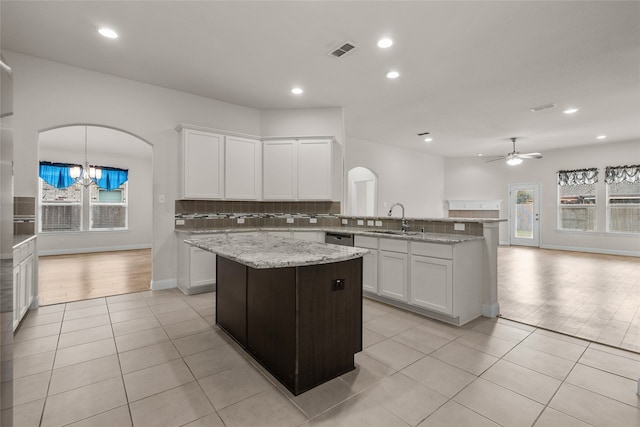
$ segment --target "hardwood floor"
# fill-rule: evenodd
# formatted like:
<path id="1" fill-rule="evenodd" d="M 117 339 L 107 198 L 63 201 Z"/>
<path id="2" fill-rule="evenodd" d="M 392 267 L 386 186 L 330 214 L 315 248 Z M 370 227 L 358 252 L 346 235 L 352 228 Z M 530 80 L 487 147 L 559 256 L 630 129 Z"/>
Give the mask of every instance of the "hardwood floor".
<path id="1" fill-rule="evenodd" d="M 47 305 L 143 291 L 149 290 L 151 279 L 151 249 L 79 254 L 44 256 L 39 257 L 38 299 L 40 305 Z"/>
<path id="2" fill-rule="evenodd" d="M 640 258 L 542 249 L 514 246 L 498 248 L 498 292 L 501 314 L 505 318 L 605 344 L 640 352 Z"/>

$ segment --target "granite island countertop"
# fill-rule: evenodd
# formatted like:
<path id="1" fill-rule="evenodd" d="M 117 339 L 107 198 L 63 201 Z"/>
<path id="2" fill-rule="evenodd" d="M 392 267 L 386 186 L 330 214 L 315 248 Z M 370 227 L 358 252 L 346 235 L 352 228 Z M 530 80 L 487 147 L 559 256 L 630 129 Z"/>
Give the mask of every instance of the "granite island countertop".
<path id="1" fill-rule="evenodd" d="M 186 239 L 185 243 L 194 246 L 256 269 L 282 268 L 333 263 L 359 258 L 369 252 L 365 249 L 335 245 L 316 242 L 298 240 L 269 235 L 252 235 L 232 234 L 228 236 L 217 236 L 200 239 Z"/>

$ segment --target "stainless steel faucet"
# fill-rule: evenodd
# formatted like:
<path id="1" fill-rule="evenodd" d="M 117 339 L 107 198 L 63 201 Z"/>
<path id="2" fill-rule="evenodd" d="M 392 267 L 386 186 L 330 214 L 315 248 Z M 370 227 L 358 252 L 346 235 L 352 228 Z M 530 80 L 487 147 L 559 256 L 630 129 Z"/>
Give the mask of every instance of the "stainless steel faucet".
<path id="1" fill-rule="evenodd" d="M 402 220 L 401 218 L 402 223 L 401 228 L 403 233 L 406 233 L 410 227 L 407 220 L 405 220 L 405 210 L 404 206 L 400 203 L 396 202 L 396 203 L 392 204 L 387 215 L 390 216 L 392 215 L 393 208 L 397 206 L 400 206 L 402 215 Z"/>

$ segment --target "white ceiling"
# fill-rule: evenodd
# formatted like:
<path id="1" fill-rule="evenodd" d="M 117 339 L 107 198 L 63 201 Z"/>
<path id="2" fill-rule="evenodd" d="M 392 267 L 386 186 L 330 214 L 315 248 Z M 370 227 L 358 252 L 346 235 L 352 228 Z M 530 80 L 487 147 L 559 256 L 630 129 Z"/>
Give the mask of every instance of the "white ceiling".
<path id="1" fill-rule="evenodd" d="M 447 2 L 419 1 L 316 1 L 283 2 L 210 1 L 49 2 L 1 0 L 1 48 L 259 109 L 341 106 L 344 110 L 347 136 L 414 149 L 446 157 L 505 154 L 511 150 L 510 137 L 518 137 L 518 151 L 527 152 L 640 139 L 640 2 L 606 1 L 451 1 Z M 357 49 L 339 60 L 327 54 L 345 41 L 351 41 Z M 121 34 L 118 40 L 105 40 L 95 33 L 97 26 L 109 25 Z M 375 45 L 380 36 L 391 36 L 396 44 L 384 51 Z M 555 102 L 559 107 L 533 114 L 529 108 Z M 426 144 L 416 133 L 431 131 L 434 141 Z M 391 68 L 400 71 L 400 79 L 388 80 L 384 76 Z M 306 90 L 302 96 L 293 96 L 289 90 L 297 84 Z M 561 112 L 571 105 L 581 109 L 571 117 Z M 604 142 L 594 138 L 601 133 L 609 136 Z"/>

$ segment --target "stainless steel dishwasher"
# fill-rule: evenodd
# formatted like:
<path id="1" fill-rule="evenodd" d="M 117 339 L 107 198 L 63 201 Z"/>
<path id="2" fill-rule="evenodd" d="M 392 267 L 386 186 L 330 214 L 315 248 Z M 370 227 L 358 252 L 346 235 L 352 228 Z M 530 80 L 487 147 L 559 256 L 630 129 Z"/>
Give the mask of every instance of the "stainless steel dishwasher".
<path id="1" fill-rule="evenodd" d="M 325 243 L 345 246 L 349 246 L 354 247 L 354 235 L 347 233 L 329 232 L 325 232 Z"/>

